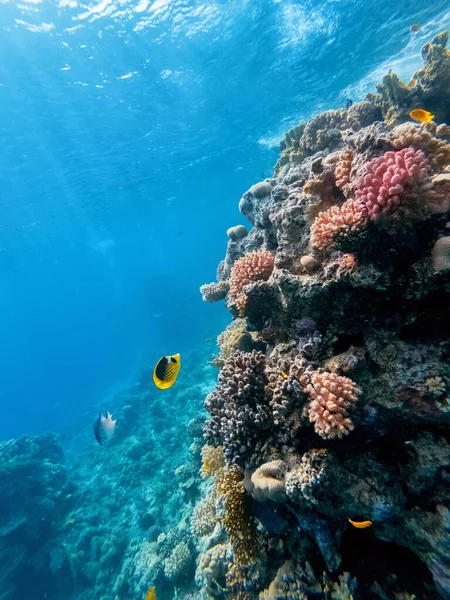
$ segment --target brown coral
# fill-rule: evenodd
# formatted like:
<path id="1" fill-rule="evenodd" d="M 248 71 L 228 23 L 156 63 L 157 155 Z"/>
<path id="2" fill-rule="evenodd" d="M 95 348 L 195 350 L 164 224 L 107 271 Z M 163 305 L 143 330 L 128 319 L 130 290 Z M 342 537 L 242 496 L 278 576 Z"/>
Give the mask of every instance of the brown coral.
<path id="1" fill-rule="evenodd" d="M 286 500 L 285 481 L 286 464 L 281 460 L 276 460 L 264 464 L 252 472 L 246 472 L 244 480 L 245 487 L 252 497 L 261 502 L 268 500 L 275 502 L 282 502 Z"/>
<path id="2" fill-rule="evenodd" d="M 391 142 L 395 149 L 401 149 L 409 147 L 413 147 L 424 152 L 430 162 L 431 166 L 434 171 L 439 171 L 445 166 L 450 164 L 450 144 L 446 141 L 445 137 L 440 138 L 445 135 L 446 131 L 442 126 L 438 126 L 433 122 L 424 124 L 407 122 L 394 128 L 391 135 Z"/>
<path id="3" fill-rule="evenodd" d="M 314 424 L 315 431 L 324 439 L 341 438 L 352 431 L 354 426 L 348 415 L 348 410 L 356 401 L 361 391 L 359 387 L 349 378 L 328 372 L 316 372 L 311 375 L 311 382 L 307 385 L 305 390 L 312 398 L 308 412 L 310 421 Z"/>

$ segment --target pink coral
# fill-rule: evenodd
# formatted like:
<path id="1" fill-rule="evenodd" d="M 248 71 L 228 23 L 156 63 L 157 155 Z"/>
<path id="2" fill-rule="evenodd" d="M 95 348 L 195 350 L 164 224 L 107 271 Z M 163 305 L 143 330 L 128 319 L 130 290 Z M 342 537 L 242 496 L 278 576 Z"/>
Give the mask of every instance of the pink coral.
<path id="1" fill-rule="evenodd" d="M 412 186 L 425 180 L 429 170 L 429 163 L 422 151 L 411 148 L 405 148 L 398 151 L 390 151 L 372 160 L 366 164 L 366 173 L 362 179 L 355 195 L 357 200 L 364 204 L 371 219 L 375 219 L 379 214 L 391 212 L 401 205 Z"/>
<path id="2" fill-rule="evenodd" d="M 368 219 L 367 210 L 363 204 L 354 200 L 347 200 L 341 207 L 333 206 L 329 209 L 320 213 L 315 220 L 311 232 L 311 244 L 321 250 L 327 249 L 342 242 L 360 232 L 366 227 Z"/>
<path id="3" fill-rule="evenodd" d="M 231 295 L 234 299 L 241 294 L 243 287 L 253 282 L 269 279 L 274 267 L 274 257 L 268 251 L 262 250 L 260 251 L 250 252 L 236 261 L 231 271 L 230 282 L 230 289 Z"/>
<path id="4" fill-rule="evenodd" d="M 311 375 L 311 379 L 305 390 L 312 399 L 309 406 L 309 419 L 314 425 L 315 430 L 323 439 L 340 438 L 352 431 L 354 426 L 348 415 L 348 410 L 357 399 L 361 391 L 359 387 L 349 378 L 328 372 L 316 372 Z"/>

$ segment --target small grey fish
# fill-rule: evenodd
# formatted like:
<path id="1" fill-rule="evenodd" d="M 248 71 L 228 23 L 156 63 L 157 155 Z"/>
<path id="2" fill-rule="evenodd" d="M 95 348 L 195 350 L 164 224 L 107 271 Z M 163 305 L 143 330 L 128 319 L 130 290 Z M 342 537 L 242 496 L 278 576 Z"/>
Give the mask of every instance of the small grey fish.
<path id="1" fill-rule="evenodd" d="M 100 445 L 102 445 L 109 441 L 112 437 L 114 433 L 117 421 L 112 419 L 113 415 L 108 412 L 106 417 L 99 413 L 99 417 L 95 423 L 94 428 L 94 432 L 96 439 Z"/>

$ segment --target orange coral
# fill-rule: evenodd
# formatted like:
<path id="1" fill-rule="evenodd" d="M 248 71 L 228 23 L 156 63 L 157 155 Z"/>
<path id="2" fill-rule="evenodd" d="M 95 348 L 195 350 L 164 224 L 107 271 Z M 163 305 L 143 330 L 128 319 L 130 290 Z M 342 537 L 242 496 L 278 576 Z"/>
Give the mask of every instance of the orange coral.
<path id="1" fill-rule="evenodd" d="M 353 158 L 353 151 L 346 149 L 341 151 L 339 159 L 336 166 L 335 172 L 336 182 L 336 186 L 345 191 L 345 186 L 349 185 Z"/>
<path id="2" fill-rule="evenodd" d="M 311 230 L 311 244 L 321 250 L 324 250 L 341 243 L 360 232 L 366 227 L 368 220 L 367 210 L 362 203 L 354 200 L 347 200 L 341 207 L 334 206 L 318 215 Z"/>
<path id="3" fill-rule="evenodd" d="M 306 386 L 305 390 L 312 399 L 309 406 L 309 419 L 314 425 L 315 430 L 323 439 L 340 438 L 352 431 L 354 426 L 348 415 L 348 410 L 357 399 L 361 391 L 359 387 L 349 378 L 328 372 L 316 372 L 311 375 L 310 383 Z"/>
<path id="4" fill-rule="evenodd" d="M 261 249 L 260 251 L 250 252 L 236 261 L 231 271 L 230 282 L 230 290 L 232 298 L 236 298 L 241 294 L 243 287 L 253 282 L 269 279 L 274 267 L 274 258 L 271 253 Z"/>

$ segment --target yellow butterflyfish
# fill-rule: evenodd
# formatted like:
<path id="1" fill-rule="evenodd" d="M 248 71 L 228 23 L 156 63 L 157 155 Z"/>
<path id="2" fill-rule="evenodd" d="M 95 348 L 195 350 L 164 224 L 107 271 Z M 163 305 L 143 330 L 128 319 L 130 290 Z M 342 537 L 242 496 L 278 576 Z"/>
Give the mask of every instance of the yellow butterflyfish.
<path id="1" fill-rule="evenodd" d="M 170 388 L 176 381 L 180 368 L 180 354 L 176 354 L 171 356 L 162 356 L 157 363 L 154 369 L 153 376 L 153 380 L 157 388 L 162 390 Z"/>

